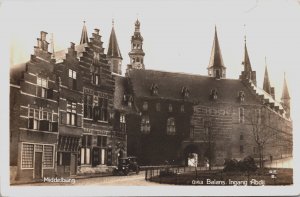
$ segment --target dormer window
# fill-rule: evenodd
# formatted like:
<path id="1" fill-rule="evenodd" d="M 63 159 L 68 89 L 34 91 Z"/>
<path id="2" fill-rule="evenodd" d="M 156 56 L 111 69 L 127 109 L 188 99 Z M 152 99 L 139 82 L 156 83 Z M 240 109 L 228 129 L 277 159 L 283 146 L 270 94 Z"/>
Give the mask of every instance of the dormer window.
<path id="1" fill-rule="evenodd" d="M 190 92 L 188 88 L 187 87 L 183 87 L 181 93 L 184 98 L 188 98 L 190 94 Z"/>
<path id="2" fill-rule="evenodd" d="M 124 104 L 127 104 L 130 108 L 132 105 L 133 101 L 133 97 L 130 95 L 128 95 L 124 94 L 123 96 L 123 100 Z"/>
<path id="3" fill-rule="evenodd" d="M 143 104 L 143 110 L 146 111 L 148 110 L 148 102 L 145 101 Z"/>
<path id="4" fill-rule="evenodd" d="M 238 94 L 238 98 L 240 102 L 243 102 L 245 98 L 245 94 L 244 91 L 239 91 Z"/>
<path id="5" fill-rule="evenodd" d="M 213 100 L 216 100 L 218 97 L 218 93 L 216 89 L 212 89 L 210 94 L 210 98 Z"/>
<path id="6" fill-rule="evenodd" d="M 152 84 L 150 90 L 151 90 L 151 94 L 154 95 L 158 95 L 158 85 L 156 84 Z"/>

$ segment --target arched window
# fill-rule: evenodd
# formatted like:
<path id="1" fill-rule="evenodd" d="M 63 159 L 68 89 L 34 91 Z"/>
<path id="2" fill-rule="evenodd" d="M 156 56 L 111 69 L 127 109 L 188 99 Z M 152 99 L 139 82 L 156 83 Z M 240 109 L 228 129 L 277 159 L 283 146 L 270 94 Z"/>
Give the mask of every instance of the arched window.
<path id="1" fill-rule="evenodd" d="M 149 117 L 148 115 L 144 115 L 143 117 L 142 115 L 141 124 L 141 132 L 145 134 L 151 133 L 150 132 L 150 122 Z"/>
<path id="2" fill-rule="evenodd" d="M 170 135 L 175 135 L 176 131 L 175 123 L 175 119 L 173 118 L 169 118 L 167 121 L 167 134 Z"/>

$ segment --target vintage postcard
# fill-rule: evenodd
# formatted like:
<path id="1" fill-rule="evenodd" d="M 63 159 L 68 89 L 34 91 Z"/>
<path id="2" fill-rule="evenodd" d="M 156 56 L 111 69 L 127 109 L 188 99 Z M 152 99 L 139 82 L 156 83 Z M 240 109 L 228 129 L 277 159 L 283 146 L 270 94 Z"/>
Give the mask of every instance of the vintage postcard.
<path id="1" fill-rule="evenodd" d="M 119 1 L 3 1 L 0 5 L 0 18 L 3 30 L 3 47 L 7 52 L 8 61 L 1 66 L 6 72 L 2 72 L 3 80 L 7 79 L 5 95 L 8 99 L 6 106 L 6 126 L 1 135 L 2 160 L 1 195 L 6 196 L 57 196 L 190 195 L 218 196 L 229 195 L 282 195 L 287 196 L 299 194 L 299 163 L 296 156 L 299 145 L 298 123 L 299 113 L 298 75 L 300 63 L 300 0 L 295 0 L 199 1 L 194 0 L 182 1 L 137 1 L 133 0 Z"/>

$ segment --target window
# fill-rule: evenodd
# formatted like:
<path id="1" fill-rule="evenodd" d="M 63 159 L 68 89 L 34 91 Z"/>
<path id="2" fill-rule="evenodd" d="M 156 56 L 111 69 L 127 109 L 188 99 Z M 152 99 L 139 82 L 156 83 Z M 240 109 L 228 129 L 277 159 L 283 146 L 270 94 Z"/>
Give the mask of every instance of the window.
<path id="1" fill-rule="evenodd" d="M 76 103 L 69 101 L 67 101 L 67 124 L 70 125 L 76 125 L 77 117 L 76 111 L 77 107 L 76 105 L 77 105 Z"/>
<path id="2" fill-rule="evenodd" d="M 22 168 L 33 168 L 33 161 L 34 157 L 33 159 L 34 153 L 34 145 L 32 144 L 27 144 L 23 143 L 22 152 Z"/>
<path id="3" fill-rule="evenodd" d="M 255 109 L 255 120 L 257 121 L 254 121 L 258 124 L 261 124 L 261 109 Z"/>
<path id="4" fill-rule="evenodd" d="M 87 118 L 92 119 L 93 117 L 93 96 L 91 95 L 84 95 L 84 117 Z"/>
<path id="5" fill-rule="evenodd" d="M 243 140 L 244 138 L 243 134 L 240 134 L 240 140 Z"/>
<path id="6" fill-rule="evenodd" d="M 157 103 L 156 106 L 156 111 L 160 111 L 161 110 L 161 106 L 160 103 Z"/>
<path id="7" fill-rule="evenodd" d="M 57 114 L 54 114 L 50 112 L 37 109 L 29 108 L 28 113 L 28 128 L 31 129 L 43 131 L 48 131 L 57 132 L 58 130 L 58 118 Z"/>
<path id="8" fill-rule="evenodd" d="M 173 107 L 172 104 L 169 104 L 168 108 L 169 112 L 172 112 L 173 111 Z"/>
<path id="9" fill-rule="evenodd" d="M 107 145 L 107 136 L 97 136 L 97 146 L 102 147 L 106 147 Z"/>
<path id="10" fill-rule="evenodd" d="M 141 123 L 141 132 L 146 134 L 150 132 L 150 123 L 149 116 L 145 115 L 146 116 L 142 116 Z"/>
<path id="11" fill-rule="evenodd" d="M 28 123 L 28 127 L 29 129 L 33 129 L 37 130 L 38 129 L 39 115 L 39 111 L 40 110 L 36 109 L 29 108 Z"/>
<path id="12" fill-rule="evenodd" d="M 75 71 L 71 69 L 70 68 L 68 73 L 69 79 L 68 80 L 69 84 L 68 83 L 69 87 L 69 88 L 74 89 L 76 89 L 77 85 L 76 81 L 77 77 L 77 75 L 76 71 Z"/>
<path id="13" fill-rule="evenodd" d="M 238 94 L 238 98 L 240 102 L 243 102 L 245 97 L 245 95 L 244 91 L 239 91 Z"/>
<path id="14" fill-rule="evenodd" d="M 44 158 L 43 163 L 43 167 L 47 168 L 51 167 L 49 168 L 52 168 L 54 164 L 53 156 L 54 150 L 53 152 L 54 147 L 50 145 L 44 145 L 44 154 L 43 152 Z"/>
<path id="15" fill-rule="evenodd" d="M 148 102 L 145 101 L 143 104 L 143 109 L 144 111 L 148 110 Z"/>
<path id="16" fill-rule="evenodd" d="M 125 115 L 124 114 L 120 114 L 120 130 L 124 132 L 126 131 L 126 122 Z"/>
<path id="17" fill-rule="evenodd" d="M 150 89 L 151 89 L 152 96 L 153 95 L 158 95 L 158 85 L 156 84 L 152 84 Z"/>
<path id="18" fill-rule="evenodd" d="M 97 74 L 95 74 L 95 82 L 93 82 L 97 85 L 100 85 L 100 76 Z"/>
<path id="19" fill-rule="evenodd" d="M 210 98 L 213 100 L 216 100 L 218 97 L 218 93 L 216 89 L 212 89 L 210 94 Z"/>
<path id="20" fill-rule="evenodd" d="M 83 135 L 82 140 L 82 147 L 80 151 L 81 157 L 80 156 L 81 160 L 81 164 L 89 164 L 91 163 L 90 159 L 91 155 L 90 148 L 92 144 L 92 136 L 90 135 Z"/>
<path id="21" fill-rule="evenodd" d="M 244 149 L 243 145 L 240 145 L 240 153 L 244 153 Z"/>
<path id="22" fill-rule="evenodd" d="M 244 123 L 244 108 L 240 107 L 239 110 L 239 123 Z"/>
<path id="23" fill-rule="evenodd" d="M 190 94 L 190 92 L 188 88 L 187 87 L 183 87 L 181 91 L 182 95 L 184 98 L 188 98 Z"/>
<path id="24" fill-rule="evenodd" d="M 183 111 L 184 113 L 185 109 L 184 104 L 183 106 L 182 104 L 180 108 L 182 113 Z"/>
<path id="25" fill-rule="evenodd" d="M 170 135 L 175 135 L 176 131 L 175 125 L 175 121 L 174 118 L 169 118 L 167 121 L 167 134 Z"/>
<path id="26" fill-rule="evenodd" d="M 52 89 L 48 89 L 48 80 L 44 78 L 38 77 L 37 76 L 37 81 L 36 94 L 38 97 L 47 98 L 51 99 L 53 96 L 53 91 Z"/>

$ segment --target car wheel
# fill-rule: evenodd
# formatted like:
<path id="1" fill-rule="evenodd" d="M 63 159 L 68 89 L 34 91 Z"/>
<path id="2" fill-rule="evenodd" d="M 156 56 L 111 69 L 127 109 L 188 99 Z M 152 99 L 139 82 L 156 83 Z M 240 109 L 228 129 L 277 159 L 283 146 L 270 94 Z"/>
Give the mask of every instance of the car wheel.
<path id="1" fill-rule="evenodd" d="M 123 170 L 124 175 L 128 175 L 129 171 L 130 170 L 127 169 Z"/>

